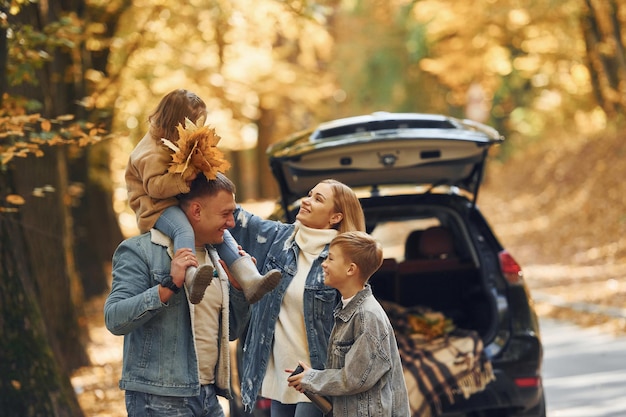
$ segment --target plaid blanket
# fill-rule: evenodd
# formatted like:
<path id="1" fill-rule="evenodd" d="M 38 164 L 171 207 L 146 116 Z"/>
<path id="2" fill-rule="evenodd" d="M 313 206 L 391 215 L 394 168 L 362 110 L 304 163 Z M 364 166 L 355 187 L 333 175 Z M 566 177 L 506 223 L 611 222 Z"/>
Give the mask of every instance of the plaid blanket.
<path id="1" fill-rule="evenodd" d="M 456 329 L 452 333 L 429 341 L 413 333 L 406 319 L 408 312 L 424 313 L 424 309 L 420 307 L 408 309 L 391 302 L 381 302 L 389 317 L 395 331 L 404 370 L 404 375 L 407 387 L 412 417 L 426 417 L 439 416 L 442 412 L 442 395 L 452 404 L 456 394 L 461 394 L 466 398 L 475 393 L 483 390 L 487 384 L 495 378 L 489 361 L 484 354 L 482 341 L 475 331 Z"/>

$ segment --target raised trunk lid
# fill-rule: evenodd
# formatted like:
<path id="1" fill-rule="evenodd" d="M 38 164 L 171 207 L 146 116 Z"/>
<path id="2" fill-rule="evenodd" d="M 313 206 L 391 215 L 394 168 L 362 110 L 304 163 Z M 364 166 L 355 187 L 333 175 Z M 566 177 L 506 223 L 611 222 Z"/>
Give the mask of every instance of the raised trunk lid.
<path id="1" fill-rule="evenodd" d="M 284 208 L 304 195 L 320 181 L 327 178 L 333 178 L 352 187 L 375 187 L 387 185 L 445 185 L 458 187 L 472 193 L 474 203 L 482 178 L 487 151 L 492 145 L 502 142 L 503 138 L 497 131 L 483 124 L 439 115 L 411 113 L 379 113 L 342 119 L 322 124 L 314 130 L 305 131 L 272 146 L 267 150 L 273 173 L 279 184 Z"/>

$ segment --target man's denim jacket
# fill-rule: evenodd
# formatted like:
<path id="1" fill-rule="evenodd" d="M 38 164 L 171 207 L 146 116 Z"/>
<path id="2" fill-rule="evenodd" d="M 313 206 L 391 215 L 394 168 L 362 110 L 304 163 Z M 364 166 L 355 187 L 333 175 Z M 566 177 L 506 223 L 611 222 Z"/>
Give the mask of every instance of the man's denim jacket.
<path id="1" fill-rule="evenodd" d="M 277 268 L 282 274 L 282 279 L 276 288 L 252 306 L 250 325 L 245 339 L 241 380 L 242 402 L 248 410 L 254 405 L 265 374 L 272 347 L 276 323 L 285 292 L 297 271 L 297 258 L 300 250 L 294 239 L 298 223 L 289 224 L 263 219 L 238 207 L 235 213 L 235 227 L 230 230 L 231 234 L 246 251 L 257 259 L 259 269 L 264 273 Z M 328 254 L 328 245 L 313 263 L 305 282 L 304 299 L 304 317 L 311 363 L 313 367 L 323 368 L 326 360 L 328 342 L 333 323 L 333 310 L 340 299 L 339 293 L 334 289 L 325 285 L 321 264 Z"/>
<path id="2" fill-rule="evenodd" d="M 193 305 L 189 304 L 184 290 L 172 296 L 166 304 L 161 303 L 158 293 L 159 284 L 170 274 L 172 250 L 170 239 L 154 229 L 150 232 L 126 240 L 119 245 L 113 257 L 113 277 L 112 288 L 104 307 L 105 322 L 108 330 L 115 335 L 124 335 L 122 376 L 119 385 L 121 389 L 167 396 L 194 396 L 200 394 L 199 372 L 193 332 Z M 249 307 L 242 292 L 236 290 L 229 285 L 227 277 L 218 263 L 215 249 L 209 247 L 209 254 L 218 268 L 219 279 L 215 277 L 211 285 L 221 285 L 224 292 L 221 320 L 221 328 L 230 327 L 225 331 L 220 331 L 220 355 L 216 369 L 216 392 L 230 399 L 230 381 L 228 341 L 237 338 L 245 327 L 249 318 Z"/>
<path id="3" fill-rule="evenodd" d="M 331 337 L 326 369 L 322 371 L 314 370 L 307 372 L 302 380 L 302 386 L 305 390 L 331 397 L 333 405 L 333 417 L 406 417 L 410 415 L 408 395 L 394 331 L 385 311 L 372 294 L 371 288 L 368 283 L 343 309 L 340 303 L 335 310 L 335 322 Z"/>

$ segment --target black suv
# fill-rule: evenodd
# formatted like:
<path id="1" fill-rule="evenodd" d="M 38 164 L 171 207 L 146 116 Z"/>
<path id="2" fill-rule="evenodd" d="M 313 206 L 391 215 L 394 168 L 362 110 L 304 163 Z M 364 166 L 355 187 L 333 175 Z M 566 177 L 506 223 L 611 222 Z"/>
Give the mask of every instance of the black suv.
<path id="1" fill-rule="evenodd" d="M 545 400 L 541 377 L 542 353 L 538 322 L 520 267 L 499 242 L 475 204 L 489 149 L 504 140 L 496 130 L 482 124 L 439 115 L 379 112 L 374 114 L 336 120 L 298 134 L 269 148 L 268 153 L 271 168 L 280 188 L 281 198 L 277 218 L 289 222 L 294 222 L 300 199 L 322 179 L 332 178 L 347 184 L 358 193 L 365 214 L 368 231 L 382 243 L 386 260 L 370 281 L 374 294 L 382 303 L 390 302 L 408 308 L 422 306 L 444 313 L 457 327 L 477 332 L 482 340 L 485 355 L 491 363 L 495 378 L 485 389 L 466 398 L 459 394 L 451 401 L 442 397 L 443 416 L 492 417 L 546 417 Z"/>

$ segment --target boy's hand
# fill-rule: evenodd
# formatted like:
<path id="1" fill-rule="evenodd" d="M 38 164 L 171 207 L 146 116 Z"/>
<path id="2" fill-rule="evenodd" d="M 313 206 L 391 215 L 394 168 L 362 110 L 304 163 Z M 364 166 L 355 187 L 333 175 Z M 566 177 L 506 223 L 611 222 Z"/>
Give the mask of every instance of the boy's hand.
<path id="1" fill-rule="evenodd" d="M 312 368 L 300 360 L 299 362 L 300 367 L 302 367 L 303 371 L 298 373 L 294 373 L 294 370 L 290 370 L 288 369 L 284 371 L 290 373 L 290 375 L 287 380 L 288 380 L 288 386 L 290 386 L 302 393 L 304 390 L 301 385 L 302 378 L 303 378 L 307 370 Z"/>

